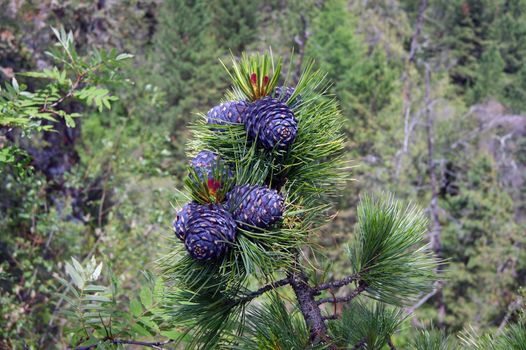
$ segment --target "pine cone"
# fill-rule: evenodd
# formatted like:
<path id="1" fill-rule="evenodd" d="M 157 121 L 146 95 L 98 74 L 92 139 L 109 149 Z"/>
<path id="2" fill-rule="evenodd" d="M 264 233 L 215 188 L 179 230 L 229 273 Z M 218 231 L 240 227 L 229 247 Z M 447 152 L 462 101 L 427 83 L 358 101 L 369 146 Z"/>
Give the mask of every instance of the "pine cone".
<path id="1" fill-rule="evenodd" d="M 188 252 L 194 259 L 203 260 L 210 260 L 222 257 L 228 249 L 228 244 L 234 242 L 236 234 L 236 224 L 230 213 L 219 205 L 197 205 L 191 207 L 185 227 L 186 236 L 185 239 L 185 247 Z"/>
<path id="2" fill-rule="evenodd" d="M 213 152 L 207 150 L 203 150 L 198 153 L 192 160 L 192 166 L 196 171 L 200 181 L 204 181 L 203 171 L 205 172 L 208 180 L 215 180 L 214 175 L 212 170 L 214 169 L 217 174 L 218 161 L 220 161 L 220 157 Z M 221 175 L 223 181 L 232 177 L 232 173 L 230 169 L 222 161 L 223 171 Z"/>
<path id="3" fill-rule="evenodd" d="M 214 107 L 207 113 L 208 117 L 207 124 L 214 124 L 223 125 L 233 123 L 243 123 L 245 119 L 245 113 L 247 109 L 248 105 L 245 101 L 229 101 Z"/>
<path id="4" fill-rule="evenodd" d="M 191 212 L 199 205 L 195 202 L 191 202 L 182 207 L 182 208 L 177 214 L 174 220 L 172 225 L 176 235 L 180 240 L 184 241 L 186 237 L 186 224 L 188 221 L 188 217 Z"/>
<path id="5" fill-rule="evenodd" d="M 284 103 L 286 103 L 291 96 L 292 96 L 295 91 L 295 89 L 291 87 L 277 86 L 279 87 L 276 87 L 272 95 L 272 97 Z M 301 95 L 297 95 L 293 104 L 289 105 L 292 109 L 293 108 L 300 104 L 302 101 Z"/>
<path id="6" fill-rule="evenodd" d="M 267 228 L 281 219 L 284 211 L 284 201 L 283 196 L 276 191 L 263 186 L 257 186 L 244 185 L 235 187 L 226 195 L 226 205 L 230 210 L 234 219 L 242 224 L 239 226 L 249 230 L 254 227 L 263 228 Z"/>
<path id="7" fill-rule="evenodd" d="M 267 97 L 256 101 L 249 107 L 246 120 L 245 125 L 249 138 L 253 140 L 257 138 L 257 142 L 266 149 L 275 149 L 282 150 L 286 149 L 293 143 L 297 133 L 297 121 L 291 108 L 277 99 Z"/>

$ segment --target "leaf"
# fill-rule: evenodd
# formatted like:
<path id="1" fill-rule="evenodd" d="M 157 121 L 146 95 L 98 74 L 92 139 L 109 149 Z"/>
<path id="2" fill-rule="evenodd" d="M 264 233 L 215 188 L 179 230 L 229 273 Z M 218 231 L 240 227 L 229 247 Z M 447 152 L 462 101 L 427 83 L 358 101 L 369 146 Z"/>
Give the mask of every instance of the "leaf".
<path id="1" fill-rule="evenodd" d="M 15 91 L 18 92 L 19 92 L 19 85 L 16 79 L 15 78 L 14 76 L 12 79 L 12 85 Z"/>
<path id="2" fill-rule="evenodd" d="M 85 291 L 90 292 L 103 292 L 103 293 L 107 292 L 107 287 L 95 285 L 87 285 L 84 289 Z"/>
<path id="3" fill-rule="evenodd" d="M 135 317 L 139 317 L 142 313 L 142 307 L 140 302 L 136 299 L 132 299 L 130 302 L 130 310 L 133 316 Z"/>
<path id="4" fill-rule="evenodd" d="M 74 283 L 79 289 L 83 289 L 85 281 L 83 279 L 74 268 L 70 263 L 66 262 L 65 265 L 66 272 L 68 273 L 68 274 L 72 279 Z"/>
<path id="5" fill-rule="evenodd" d="M 102 268 L 103 264 L 101 261 L 98 266 L 97 266 L 92 274 L 92 280 L 97 280 L 99 278 Z"/>
<path id="6" fill-rule="evenodd" d="M 149 327 L 157 332 L 159 332 L 159 328 L 157 324 L 148 318 L 146 317 L 140 317 L 139 320 L 141 322 L 145 325 Z"/>
<path id="7" fill-rule="evenodd" d="M 119 54 L 116 58 L 117 61 L 133 58 L 134 56 L 134 55 L 126 53 L 123 53 Z"/>
<path id="8" fill-rule="evenodd" d="M 136 323 L 135 323 L 131 325 L 132 330 L 133 330 L 137 333 L 144 336 L 152 336 L 152 334 L 150 332 L 140 325 Z"/>
<path id="9" fill-rule="evenodd" d="M 70 115 L 66 114 L 64 117 L 66 124 L 68 127 L 73 128 L 77 125 L 76 124 L 74 120 Z"/>
<path id="10" fill-rule="evenodd" d="M 84 297 L 84 299 L 88 301 L 94 301 L 107 302 L 111 302 L 111 298 L 110 300 L 108 297 L 97 295 L 89 295 Z"/>
<path id="11" fill-rule="evenodd" d="M 140 296 L 139 294 L 142 303 L 145 307 L 146 309 L 150 309 L 152 305 L 153 302 L 152 297 L 152 293 L 150 289 L 148 288 L 143 288 L 140 292 Z"/>
<path id="12" fill-rule="evenodd" d="M 160 332 L 161 335 L 168 338 L 172 340 L 176 339 L 182 336 L 185 333 L 180 332 L 176 330 L 166 330 Z"/>
<path id="13" fill-rule="evenodd" d="M 73 256 L 71 259 L 75 268 L 78 272 L 82 274 L 84 272 L 84 268 L 82 266 Z"/>

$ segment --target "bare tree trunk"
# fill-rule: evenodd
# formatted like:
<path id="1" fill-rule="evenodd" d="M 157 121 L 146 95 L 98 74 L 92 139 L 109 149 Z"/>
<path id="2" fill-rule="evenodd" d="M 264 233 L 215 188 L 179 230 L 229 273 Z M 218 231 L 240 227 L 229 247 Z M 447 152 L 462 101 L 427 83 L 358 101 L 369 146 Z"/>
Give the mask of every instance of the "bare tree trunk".
<path id="1" fill-rule="evenodd" d="M 402 92 L 403 102 L 404 130 L 404 139 L 402 149 L 398 151 L 395 160 L 395 179 L 399 178 L 403 156 L 409 151 L 409 145 L 412 132 L 415 125 L 411 120 L 411 110 L 412 86 L 410 74 L 411 68 L 414 63 L 416 57 L 416 53 L 418 49 L 418 42 L 423 26 L 425 12 L 428 6 L 428 0 L 422 0 L 419 9 L 414 31 L 411 42 L 410 51 L 406 61 L 404 72 L 401 79 L 403 83 L 403 88 Z"/>
<path id="2" fill-rule="evenodd" d="M 301 35 L 295 36 L 294 40 L 298 47 L 298 52 L 297 50 L 298 58 L 298 62 L 296 65 L 296 70 L 294 76 L 294 82 L 298 82 L 299 78 L 301 75 L 302 67 L 304 59 L 304 53 L 308 38 L 308 25 L 307 20 L 304 14 L 301 14 L 300 19 L 301 17 L 302 28 Z"/>
<path id="3" fill-rule="evenodd" d="M 432 112 L 430 106 L 430 69 L 428 63 L 425 66 L 425 94 L 426 116 L 427 118 L 425 127 L 427 135 L 428 161 L 428 170 L 430 179 L 431 195 L 430 209 L 432 225 L 430 236 L 431 247 L 437 257 L 441 258 L 441 234 L 442 228 L 439 219 L 439 212 L 438 199 L 437 182 L 435 169 L 434 152 L 434 137 L 433 132 L 434 122 Z M 436 294 L 438 313 L 438 328 L 444 328 L 445 308 L 444 297 L 442 291 L 442 284 L 438 284 Z M 437 273 L 442 273 L 442 267 L 440 263 L 437 268 Z"/>

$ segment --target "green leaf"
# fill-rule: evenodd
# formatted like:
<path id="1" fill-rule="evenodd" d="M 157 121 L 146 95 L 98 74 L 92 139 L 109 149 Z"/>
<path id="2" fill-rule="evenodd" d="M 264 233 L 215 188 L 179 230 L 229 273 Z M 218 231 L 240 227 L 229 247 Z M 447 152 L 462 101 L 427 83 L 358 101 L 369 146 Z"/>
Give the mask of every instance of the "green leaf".
<path id="1" fill-rule="evenodd" d="M 117 61 L 133 58 L 134 56 L 134 55 L 126 53 L 123 53 L 119 54 L 116 58 Z"/>
<path id="2" fill-rule="evenodd" d="M 139 317 L 142 313 L 142 307 L 140 302 L 136 299 L 132 299 L 130 302 L 130 310 L 133 316 L 135 317 Z"/>
<path id="3" fill-rule="evenodd" d="M 83 289 L 85 282 L 84 280 L 70 263 L 66 261 L 65 266 L 66 271 L 68 274 L 72 279 L 74 283 L 79 289 Z"/>
<path id="4" fill-rule="evenodd" d="M 141 289 L 140 294 L 140 299 L 142 303 L 146 309 L 150 309 L 153 303 L 152 293 L 150 289 L 148 287 L 144 287 L 146 288 Z"/>
<path id="5" fill-rule="evenodd" d="M 66 124 L 68 127 L 73 128 L 77 125 L 76 124 L 74 120 L 71 116 L 72 115 L 66 114 L 64 117 Z"/>
<path id="6" fill-rule="evenodd" d="M 145 325 L 149 327 L 157 332 L 159 332 L 159 328 L 157 324 L 148 318 L 146 317 L 140 317 L 139 320 L 141 322 Z"/>
<path id="7" fill-rule="evenodd" d="M 95 285 L 87 285 L 84 289 L 85 291 L 90 292 L 102 292 L 104 293 L 108 291 L 107 288 L 107 287 Z"/>
<path id="8" fill-rule="evenodd" d="M 84 299 L 88 301 L 92 301 L 107 302 L 111 302 L 111 298 L 110 300 L 108 297 L 96 295 L 89 295 L 84 297 Z"/>
<path id="9" fill-rule="evenodd" d="M 149 337 L 153 335 L 146 329 L 140 325 L 136 323 L 135 323 L 131 325 L 132 330 L 133 330 L 140 335 L 147 336 Z"/>
<path id="10" fill-rule="evenodd" d="M 172 339 L 177 339 L 183 335 L 185 334 L 176 330 L 163 330 L 165 331 L 161 331 L 160 334 L 165 337 L 174 340 Z"/>

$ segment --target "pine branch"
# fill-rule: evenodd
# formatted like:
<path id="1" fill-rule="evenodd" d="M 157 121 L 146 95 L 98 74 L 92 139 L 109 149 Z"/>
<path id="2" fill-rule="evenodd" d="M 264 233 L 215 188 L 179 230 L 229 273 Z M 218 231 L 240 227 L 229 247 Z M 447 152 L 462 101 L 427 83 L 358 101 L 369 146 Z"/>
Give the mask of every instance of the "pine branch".
<path id="1" fill-rule="evenodd" d="M 317 302 L 318 305 L 331 302 L 329 303 L 349 302 L 353 300 L 353 299 L 367 289 L 365 284 L 360 284 L 357 288 L 352 291 L 349 295 L 342 297 L 335 297 L 331 298 L 331 297 L 319 299 Z"/>
<path id="2" fill-rule="evenodd" d="M 363 347 L 366 343 L 366 339 L 365 337 L 361 339 L 358 343 L 353 346 L 350 350 L 357 350 Z"/>
<path id="3" fill-rule="evenodd" d="M 132 340 L 114 339 L 107 339 L 106 341 L 110 342 L 116 345 L 121 344 L 136 345 L 150 348 L 155 349 L 164 349 L 163 346 L 172 343 L 176 340 L 171 340 L 152 342 L 148 342 Z M 97 348 L 98 344 L 91 344 L 93 345 L 75 347 L 74 350 L 88 350 Z"/>
<path id="4" fill-rule="evenodd" d="M 353 274 L 342 279 L 320 284 L 314 287 L 315 290 L 320 291 L 333 288 L 339 288 L 343 286 L 347 285 L 355 281 L 359 280 L 360 276 L 359 274 Z"/>
<path id="5" fill-rule="evenodd" d="M 331 338 L 327 333 L 327 329 L 319 307 L 314 298 L 315 291 L 314 288 L 309 285 L 307 278 L 301 270 L 299 273 L 290 273 L 289 276 L 290 283 L 295 293 L 301 312 L 310 331 L 310 341 L 313 343 L 319 342 L 328 344 L 328 349 L 337 349 Z"/>
<path id="6" fill-rule="evenodd" d="M 271 283 L 260 288 L 259 289 L 248 294 L 245 297 L 241 298 L 240 302 L 247 302 L 251 300 L 260 296 L 265 293 L 278 288 L 284 286 L 288 285 L 290 283 L 290 279 L 289 278 L 285 278 Z"/>
<path id="7" fill-rule="evenodd" d="M 390 349 L 391 350 L 397 350 L 393 343 L 391 338 L 390 337 L 387 339 L 387 343 Z"/>
<path id="8" fill-rule="evenodd" d="M 330 315 L 322 316 L 322 319 L 325 321 L 330 320 L 334 320 L 338 319 L 338 315 L 337 314 L 334 314 Z"/>

